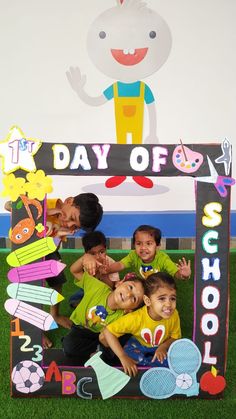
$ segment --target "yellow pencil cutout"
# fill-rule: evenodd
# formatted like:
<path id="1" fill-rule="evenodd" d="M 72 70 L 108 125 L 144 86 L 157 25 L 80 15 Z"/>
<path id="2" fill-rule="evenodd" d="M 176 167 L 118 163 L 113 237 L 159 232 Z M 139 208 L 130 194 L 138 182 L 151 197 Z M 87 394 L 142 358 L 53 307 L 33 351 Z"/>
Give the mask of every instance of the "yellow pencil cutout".
<path id="1" fill-rule="evenodd" d="M 16 267 L 27 264 L 43 257 L 55 251 L 58 245 L 60 240 L 57 238 L 47 237 L 36 241 L 26 246 L 20 247 L 22 248 L 17 249 L 9 254 L 6 259 L 8 264 L 13 267 Z"/>
<path id="2" fill-rule="evenodd" d="M 49 305 L 53 305 L 57 304 L 65 298 L 55 290 L 50 288 L 33 285 L 23 284 L 10 284 L 7 288 L 7 292 L 10 297 L 21 301 L 25 301 L 35 303 Z"/>

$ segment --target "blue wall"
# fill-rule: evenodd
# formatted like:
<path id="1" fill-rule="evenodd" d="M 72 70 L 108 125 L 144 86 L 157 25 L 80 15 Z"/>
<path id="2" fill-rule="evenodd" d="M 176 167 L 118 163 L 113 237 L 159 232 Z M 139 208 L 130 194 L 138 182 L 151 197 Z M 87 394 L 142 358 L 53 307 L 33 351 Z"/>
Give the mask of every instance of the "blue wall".
<path id="1" fill-rule="evenodd" d="M 168 238 L 186 238 L 195 236 L 195 212 L 191 211 L 178 211 L 176 212 L 171 211 L 167 212 L 145 212 L 147 213 L 139 212 L 105 212 L 103 218 L 98 228 L 105 233 L 107 237 L 127 237 L 127 238 L 132 236 L 133 232 L 139 225 L 144 224 L 153 225 L 161 229 L 163 237 Z M 9 214 L 0 214 L 0 237 L 8 237 L 8 233 L 10 226 L 10 218 Z M 236 211 L 231 211 L 231 230 L 230 235 L 236 238 Z"/>

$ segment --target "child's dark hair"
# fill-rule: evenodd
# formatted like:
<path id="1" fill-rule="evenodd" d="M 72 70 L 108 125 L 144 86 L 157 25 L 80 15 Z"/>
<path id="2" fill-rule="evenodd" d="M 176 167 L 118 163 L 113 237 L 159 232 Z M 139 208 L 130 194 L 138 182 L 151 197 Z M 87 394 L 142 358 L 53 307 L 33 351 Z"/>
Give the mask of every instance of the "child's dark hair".
<path id="1" fill-rule="evenodd" d="M 95 194 L 91 193 L 82 193 L 73 198 L 73 205 L 79 208 L 80 212 L 80 217 L 79 217 L 82 229 L 88 232 L 93 231 L 100 222 L 102 218 L 103 213 L 103 209 L 100 203 L 98 198 Z"/>
<path id="2" fill-rule="evenodd" d="M 95 231 L 87 233 L 82 237 L 82 244 L 84 248 L 85 252 L 91 251 L 90 250 L 94 247 L 95 247 L 99 245 L 103 245 L 106 249 L 106 238 L 104 234 L 100 231 Z"/>
<path id="3" fill-rule="evenodd" d="M 172 276 L 165 272 L 158 272 L 152 274 L 145 280 L 144 285 L 144 294 L 148 296 L 149 297 L 153 294 L 161 287 L 164 285 L 170 288 L 177 289 L 175 281 L 173 277 Z"/>
<path id="4" fill-rule="evenodd" d="M 132 238 L 133 244 L 134 246 L 135 242 L 135 237 L 137 232 L 145 232 L 151 235 L 154 239 L 157 246 L 161 245 L 160 244 L 161 238 L 161 230 L 152 226 L 148 225 L 141 225 L 134 231 L 133 236 L 133 240 Z"/>

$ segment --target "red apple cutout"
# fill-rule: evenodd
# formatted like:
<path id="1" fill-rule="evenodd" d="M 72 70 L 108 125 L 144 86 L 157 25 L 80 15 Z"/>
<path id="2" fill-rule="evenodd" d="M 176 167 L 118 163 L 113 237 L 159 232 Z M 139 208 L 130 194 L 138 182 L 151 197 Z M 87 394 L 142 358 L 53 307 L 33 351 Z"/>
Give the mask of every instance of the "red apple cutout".
<path id="1" fill-rule="evenodd" d="M 217 375 L 217 372 L 214 367 L 214 371 L 216 371 L 216 373 L 211 371 L 206 372 L 201 376 L 200 383 L 200 388 L 211 395 L 215 395 L 220 393 L 225 389 L 226 385 L 226 381 L 224 377 L 220 375 Z"/>

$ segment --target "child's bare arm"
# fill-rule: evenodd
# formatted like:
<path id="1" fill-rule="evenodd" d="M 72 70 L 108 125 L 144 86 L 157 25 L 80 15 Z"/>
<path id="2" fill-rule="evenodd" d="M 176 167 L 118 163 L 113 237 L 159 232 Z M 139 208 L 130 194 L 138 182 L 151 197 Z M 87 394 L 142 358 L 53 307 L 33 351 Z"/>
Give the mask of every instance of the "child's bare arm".
<path id="1" fill-rule="evenodd" d="M 102 331 L 99 335 L 99 340 L 101 344 L 105 347 L 109 347 L 109 345 L 105 337 L 104 331 Z"/>
<path id="2" fill-rule="evenodd" d="M 163 361 L 166 359 L 168 350 L 172 342 L 173 342 L 177 339 L 171 338 L 170 338 L 166 340 L 166 341 L 159 345 L 159 346 L 155 352 L 154 356 L 152 360 L 153 363 L 156 359 L 160 362 L 163 363 Z"/>
<path id="3" fill-rule="evenodd" d="M 117 337 L 112 334 L 106 327 L 100 335 L 99 334 L 99 339 L 101 343 L 105 346 L 109 346 L 119 359 L 124 369 L 124 372 L 128 374 L 130 376 L 134 376 L 137 374 L 138 370 L 136 364 L 136 362 L 125 353 Z"/>
<path id="4" fill-rule="evenodd" d="M 75 262 L 71 265 L 70 270 L 70 271 L 75 278 L 80 279 L 81 279 L 82 276 L 84 272 L 83 265 L 83 256 L 80 258 Z"/>
<path id="5" fill-rule="evenodd" d="M 122 271 L 125 267 L 123 263 L 119 261 L 112 263 L 109 265 L 103 265 L 99 268 L 102 273 L 111 274 L 109 273 L 114 273 Z"/>
<path id="6" fill-rule="evenodd" d="M 184 257 L 181 259 L 179 259 L 179 263 L 177 264 L 178 270 L 175 275 L 175 278 L 178 279 L 182 280 L 186 280 L 190 279 L 191 273 L 191 263 L 189 259 L 188 261 L 188 263 Z"/>

